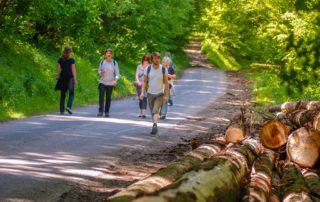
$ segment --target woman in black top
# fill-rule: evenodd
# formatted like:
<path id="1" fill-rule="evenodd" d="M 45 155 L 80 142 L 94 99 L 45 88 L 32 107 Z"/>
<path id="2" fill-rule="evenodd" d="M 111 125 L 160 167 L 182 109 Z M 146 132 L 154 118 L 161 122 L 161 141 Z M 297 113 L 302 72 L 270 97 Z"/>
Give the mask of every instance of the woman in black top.
<path id="1" fill-rule="evenodd" d="M 73 52 L 71 47 L 65 47 L 64 51 L 60 58 L 59 57 L 57 68 L 58 74 L 58 82 L 56 88 L 56 90 L 60 90 L 61 91 L 60 104 L 60 114 L 63 115 L 65 110 L 70 114 L 72 114 L 71 110 L 74 97 L 74 89 L 77 84 L 76 70 L 75 65 L 75 60 L 71 57 L 70 57 L 72 52 Z M 66 92 L 69 91 L 69 96 L 67 106 L 67 108 L 65 108 L 65 104 Z"/>

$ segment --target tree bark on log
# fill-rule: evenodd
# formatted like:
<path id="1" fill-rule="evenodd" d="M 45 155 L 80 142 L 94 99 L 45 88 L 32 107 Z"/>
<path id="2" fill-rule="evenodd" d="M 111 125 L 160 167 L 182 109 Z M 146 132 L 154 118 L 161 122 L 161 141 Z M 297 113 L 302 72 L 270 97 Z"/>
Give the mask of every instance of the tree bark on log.
<path id="1" fill-rule="evenodd" d="M 316 164 L 319 158 L 320 146 L 320 134 L 316 131 L 312 129 L 307 129 L 303 127 L 302 127 L 290 134 L 287 145 L 287 154 L 290 160 L 302 167 L 311 168 Z"/>
<path id="2" fill-rule="evenodd" d="M 175 201 L 196 201 L 200 202 L 211 201 L 238 201 L 240 198 L 240 188 L 246 175 L 249 173 L 249 168 L 252 164 L 257 154 L 261 154 L 262 150 L 262 145 L 257 141 L 251 139 L 243 141 L 243 145 L 234 145 L 226 149 L 226 151 L 219 155 L 215 156 L 210 160 L 203 163 L 202 164 L 199 170 L 186 173 L 185 175 L 176 182 L 158 193 L 152 195 L 139 198 L 133 201 L 138 202 L 164 201 L 168 202 Z"/>
<path id="3" fill-rule="evenodd" d="M 183 174 L 191 170 L 200 165 L 203 160 L 211 157 L 221 151 L 222 147 L 219 143 L 215 144 L 206 144 L 202 145 L 185 156 L 178 161 L 173 163 L 166 167 L 161 169 L 155 173 L 143 180 L 137 182 L 131 185 L 125 190 L 118 193 L 110 197 L 107 201 L 118 202 L 124 202 L 131 201 L 138 196 L 143 194 L 152 193 L 161 189 L 162 188 L 171 184 L 181 177 Z"/>
<path id="4" fill-rule="evenodd" d="M 301 173 L 299 168 L 292 163 L 286 163 L 288 164 L 284 165 L 283 172 L 282 181 L 283 185 L 282 190 L 282 201 L 285 202 L 291 202 L 295 201 L 304 202 L 312 202 L 312 201 L 309 195 L 309 190 L 302 174 Z"/>
<path id="5" fill-rule="evenodd" d="M 297 105 L 297 102 L 285 102 L 285 103 L 278 105 L 272 106 L 265 109 L 268 112 L 272 112 L 270 113 L 277 112 L 283 112 L 287 113 L 295 110 Z"/>
<path id="6" fill-rule="evenodd" d="M 289 120 L 294 124 L 299 127 L 303 127 L 308 124 L 311 127 L 318 131 L 320 131 L 320 111 L 316 110 L 299 110 L 294 112 L 293 112 L 288 115 Z"/>
<path id="7" fill-rule="evenodd" d="M 276 112 L 280 112 L 289 113 L 299 109 L 314 110 L 319 110 L 320 108 L 320 102 L 318 101 L 299 101 L 297 102 L 286 102 L 282 104 L 269 107 L 265 109 L 268 112 L 272 112 L 270 113 Z"/>
<path id="8" fill-rule="evenodd" d="M 309 170 L 303 170 L 302 173 L 308 186 L 310 190 L 311 197 L 313 201 L 320 201 L 320 178 L 317 173 Z"/>
<path id="9" fill-rule="evenodd" d="M 260 132 L 260 140 L 264 146 L 270 149 L 277 149 L 281 147 L 282 145 L 286 144 L 288 137 L 289 131 L 289 127 L 284 124 L 281 122 L 276 120 L 272 120 L 263 125 L 263 126 Z"/>
<path id="10" fill-rule="evenodd" d="M 249 185 L 246 189 L 246 194 L 242 199 L 242 201 L 253 202 L 268 201 L 272 201 L 272 173 L 276 156 L 274 152 L 270 150 L 265 150 L 263 154 L 256 159 L 251 170 L 250 181 Z"/>

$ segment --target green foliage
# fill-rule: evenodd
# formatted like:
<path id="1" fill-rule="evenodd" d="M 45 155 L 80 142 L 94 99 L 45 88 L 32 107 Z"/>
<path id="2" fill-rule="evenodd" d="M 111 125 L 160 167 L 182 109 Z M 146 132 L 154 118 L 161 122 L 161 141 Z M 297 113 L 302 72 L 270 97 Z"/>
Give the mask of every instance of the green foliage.
<path id="1" fill-rule="evenodd" d="M 320 62 L 320 41 L 319 37 L 320 33 L 320 0 L 309 0 L 305 1 L 297 0 L 282 1 L 258 0 L 197 0 L 197 6 L 200 10 L 201 16 L 198 29 L 204 38 L 205 50 L 212 59 L 216 65 L 228 68 L 238 67 L 237 63 L 243 68 L 250 68 L 252 64 L 263 64 L 262 66 L 268 65 L 272 71 L 266 72 L 261 68 L 254 69 L 254 71 L 264 75 L 252 74 L 259 83 L 258 86 L 263 83 L 266 90 L 263 94 L 261 90 L 256 91 L 265 95 L 270 92 L 269 100 L 278 101 L 288 98 L 300 99 L 305 98 L 309 99 L 320 96 L 308 93 L 312 88 L 314 93 L 319 91 L 317 86 L 318 82 Z M 264 76 L 271 77 L 276 80 L 275 84 L 279 85 L 280 93 L 273 93 L 269 91 L 276 86 L 270 86 L 265 82 Z M 238 63 L 229 62 L 230 60 Z"/>
<path id="2" fill-rule="evenodd" d="M 97 101 L 98 94 L 97 89 L 98 82 L 97 67 L 103 56 L 104 50 L 108 47 L 114 48 L 115 58 L 119 63 L 121 78 L 113 96 L 117 98 L 129 95 L 135 92 L 130 82 L 134 79 L 135 69 L 142 55 L 156 51 L 162 52 L 169 51 L 173 53 L 175 63 L 178 67 L 185 66 L 187 60 L 181 49 L 187 41 L 187 36 L 190 31 L 188 25 L 194 9 L 194 0 L 143 0 L 139 1 L 133 0 L 70 0 L 63 1 L 53 0 L 37 0 L 33 1 L 11 0 L 1 0 L 0 6 L 0 120 L 27 116 L 33 114 L 56 110 L 58 106 L 59 93 L 53 91 L 56 75 L 56 64 L 62 49 L 66 45 L 71 45 L 75 53 L 76 66 L 78 77 L 78 85 L 76 91 L 75 105 L 78 106 Z"/>

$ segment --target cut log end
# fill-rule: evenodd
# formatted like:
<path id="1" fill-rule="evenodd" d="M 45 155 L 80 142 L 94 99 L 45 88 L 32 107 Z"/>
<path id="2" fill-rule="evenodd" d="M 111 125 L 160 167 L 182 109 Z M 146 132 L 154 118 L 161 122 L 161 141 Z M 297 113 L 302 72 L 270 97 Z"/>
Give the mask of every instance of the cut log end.
<path id="1" fill-rule="evenodd" d="M 230 126 L 230 128 L 229 126 L 226 132 L 226 142 L 229 143 L 237 143 L 245 139 L 246 135 L 244 130 L 242 128 L 234 126 Z"/>
<path id="2" fill-rule="evenodd" d="M 290 160 L 298 164 L 299 166 L 308 168 L 312 168 L 317 162 L 319 158 L 320 146 L 320 133 L 312 129 L 307 129 L 303 127 L 293 132 L 289 137 L 287 145 L 287 154 Z"/>
<path id="3" fill-rule="evenodd" d="M 289 132 L 289 128 L 284 124 L 282 122 L 275 120 L 274 120 L 267 122 L 262 128 L 260 134 L 260 139 L 263 145 L 268 148 L 271 149 L 275 149 L 279 148 L 287 142 Z"/>

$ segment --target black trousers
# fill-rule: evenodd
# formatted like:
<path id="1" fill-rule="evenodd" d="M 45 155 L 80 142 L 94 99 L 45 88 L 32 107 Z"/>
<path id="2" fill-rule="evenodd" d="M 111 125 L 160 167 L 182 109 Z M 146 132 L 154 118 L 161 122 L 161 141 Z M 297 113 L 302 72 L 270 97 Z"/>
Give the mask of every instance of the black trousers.
<path id="1" fill-rule="evenodd" d="M 107 86 L 103 84 L 100 83 L 99 86 L 99 112 L 103 112 L 103 108 L 105 113 L 109 113 L 111 104 L 111 99 L 112 93 L 114 86 Z M 105 102 L 104 104 L 104 98 L 106 95 Z"/>
<path id="2" fill-rule="evenodd" d="M 74 98 L 74 80 L 72 77 L 69 81 L 69 86 L 68 84 L 67 90 L 61 90 L 60 103 L 60 112 L 64 112 L 65 108 L 65 102 L 67 91 L 69 91 L 69 96 L 67 104 L 67 107 L 71 109 L 72 107 L 73 102 Z"/>
<path id="3" fill-rule="evenodd" d="M 147 107 L 147 97 L 146 94 L 143 100 L 139 99 L 139 104 L 140 111 L 141 110 L 145 110 Z M 140 99 L 140 96 L 142 91 L 142 87 L 141 86 L 137 86 L 136 88 L 138 96 Z"/>

